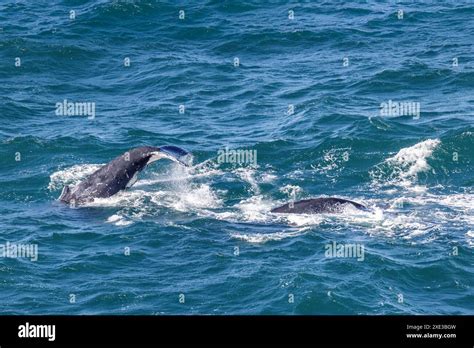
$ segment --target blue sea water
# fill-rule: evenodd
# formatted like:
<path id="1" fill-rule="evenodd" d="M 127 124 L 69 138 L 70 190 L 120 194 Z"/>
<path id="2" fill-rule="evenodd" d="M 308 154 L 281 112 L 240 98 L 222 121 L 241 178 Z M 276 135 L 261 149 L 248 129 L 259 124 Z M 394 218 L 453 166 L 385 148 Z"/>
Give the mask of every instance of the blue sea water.
<path id="1" fill-rule="evenodd" d="M 474 3 L 470 1 L 312 1 L 67 1 L 4 1 L 0 5 L 0 244 L 37 244 L 39 259 L 0 257 L 0 314 L 474 314 L 474 123 Z M 183 147 L 194 154 L 194 165 L 187 169 L 164 159 L 150 166 L 130 190 L 82 207 L 70 207 L 56 201 L 64 185 L 78 182 L 106 162 L 135 146 L 168 144 Z M 365 203 L 371 210 L 311 216 L 270 214 L 271 209 L 292 200 L 319 196 L 337 196 Z M 95 117 L 56 115 L 56 102 L 95 102 Z M 419 103 L 420 115 L 381 116 L 381 105 L 390 101 Z M 251 163 L 221 163 L 218 150 L 249 150 L 258 157 Z M 359 247 L 359 257 L 338 257 L 327 250 L 335 244 Z"/>

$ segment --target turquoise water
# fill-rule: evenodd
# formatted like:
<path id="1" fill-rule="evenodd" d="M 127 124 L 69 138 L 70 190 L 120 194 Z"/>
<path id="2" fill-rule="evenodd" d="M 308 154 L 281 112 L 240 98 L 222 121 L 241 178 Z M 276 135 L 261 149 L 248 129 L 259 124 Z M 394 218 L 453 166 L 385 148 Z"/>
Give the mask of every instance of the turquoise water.
<path id="1" fill-rule="evenodd" d="M 0 257 L 0 312 L 4 314 L 474 314 L 474 177 L 474 20 L 474 4 L 469 1 L 424 2 L 405 1 L 346 3 L 340 2 L 225 2 L 77 1 L 5 1 L 0 4 L 0 118 L 0 243 L 35 244 L 38 248 L 38 259 Z M 112 158 L 137 145 L 177 145 L 194 153 L 194 167 L 184 168 L 165 160 L 152 164 L 130 190 L 76 209 L 56 202 L 64 184 L 76 183 Z M 269 210 L 290 200 L 324 195 L 342 197 L 367 204 L 369 212 L 346 210 L 342 215 L 272 215 Z M 57 115 L 55 105 L 64 101 L 95 103 L 95 117 Z M 419 103 L 420 115 L 380 116 L 380 105 L 390 101 Z M 257 163 L 220 163 L 217 151 L 227 148 L 256 151 Z M 327 256 L 327 245 L 358 245 L 364 258 Z"/>

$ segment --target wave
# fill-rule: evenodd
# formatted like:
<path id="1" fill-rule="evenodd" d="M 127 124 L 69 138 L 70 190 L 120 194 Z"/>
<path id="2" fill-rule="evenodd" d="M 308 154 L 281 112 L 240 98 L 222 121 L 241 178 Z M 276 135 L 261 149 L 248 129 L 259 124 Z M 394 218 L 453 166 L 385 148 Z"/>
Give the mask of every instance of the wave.
<path id="1" fill-rule="evenodd" d="M 264 243 L 272 241 L 279 241 L 287 238 L 291 238 L 299 236 L 303 234 L 309 230 L 309 227 L 303 227 L 305 228 L 298 229 L 294 231 L 286 231 L 267 233 L 231 233 L 230 236 L 236 239 L 242 240 L 249 243 L 258 244 Z"/>
<path id="2" fill-rule="evenodd" d="M 438 139 L 429 139 L 409 147 L 403 148 L 395 155 L 384 160 L 384 162 L 376 166 L 369 174 L 372 180 L 371 184 L 375 187 L 394 186 L 398 186 L 415 191 L 422 191 L 426 188 L 416 185 L 419 173 L 425 172 L 431 169 L 427 161 L 432 155 L 435 150 L 442 142 Z"/>

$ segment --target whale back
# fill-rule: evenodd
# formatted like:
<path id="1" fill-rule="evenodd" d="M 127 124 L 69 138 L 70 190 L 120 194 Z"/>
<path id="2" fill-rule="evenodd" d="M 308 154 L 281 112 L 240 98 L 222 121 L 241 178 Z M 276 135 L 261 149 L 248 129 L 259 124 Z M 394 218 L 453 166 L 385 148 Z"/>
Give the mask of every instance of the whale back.
<path id="1" fill-rule="evenodd" d="M 286 204 L 282 206 L 275 208 L 270 211 L 273 213 L 284 213 L 307 214 L 330 213 L 338 213 L 343 212 L 344 208 L 348 205 L 350 205 L 358 209 L 365 210 L 366 208 L 364 205 L 348 200 L 340 198 L 330 197 L 324 198 L 308 199 Z"/>

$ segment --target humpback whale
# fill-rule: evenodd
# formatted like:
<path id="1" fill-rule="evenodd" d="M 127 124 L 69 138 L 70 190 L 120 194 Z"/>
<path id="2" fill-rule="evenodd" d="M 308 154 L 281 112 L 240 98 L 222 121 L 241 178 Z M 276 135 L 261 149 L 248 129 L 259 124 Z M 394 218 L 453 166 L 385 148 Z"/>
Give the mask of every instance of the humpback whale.
<path id="1" fill-rule="evenodd" d="M 331 213 L 338 213 L 343 212 L 344 208 L 348 206 L 352 206 L 358 209 L 364 210 L 368 209 L 364 205 L 348 200 L 340 198 L 330 197 L 320 198 L 308 199 L 295 202 L 288 203 L 282 206 L 275 208 L 270 211 L 273 213 L 283 213 L 306 214 Z"/>
<path id="2" fill-rule="evenodd" d="M 95 198 L 104 198 L 109 197 L 124 189 L 131 187 L 137 180 L 138 173 L 151 163 L 163 158 L 167 158 L 186 166 L 190 166 L 191 155 L 190 153 L 176 146 L 163 146 L 159 147 L 147 146 L 132 149 L 117 157 L 87 177 L 81 182 L 74 187 L 64 186 L 63 190 L 58 200 L 74 205 L 92 201 Z"/>

